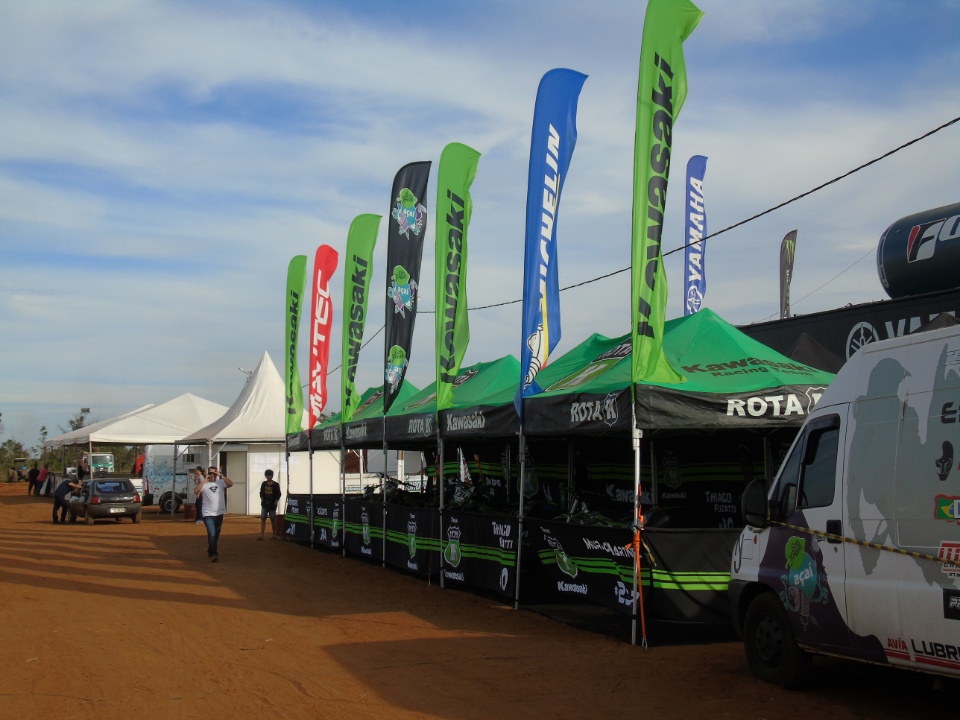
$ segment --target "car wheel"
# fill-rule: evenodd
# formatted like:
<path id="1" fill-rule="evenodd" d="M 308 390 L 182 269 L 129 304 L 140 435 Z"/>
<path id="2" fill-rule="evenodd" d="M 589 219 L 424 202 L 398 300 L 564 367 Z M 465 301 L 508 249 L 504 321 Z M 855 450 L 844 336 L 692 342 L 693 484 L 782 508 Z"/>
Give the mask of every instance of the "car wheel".
<path id="1" fill-rule="evenodd" d="M 141 520 L 141 513 L 139 512 L 130 517 L 132 521 L 135 524 L 139 524 Z"/>
<path id="2" fill-rule="evenodd" d="M 180 505 L 179 498 L 175 495 L 173 493 L 167 492 L 160 497 L 159 506 L 162 513 L 169 514 L 174 513 L 179 510 Z"/>
<path id="3" fill-rule="evenodd" d="M 92 515 L 88 514 L 87 514 L 84 519 L 85 520 L 85 524 L 89 525 L 93 525 L 94 523 L 94 519 Z"/>
<path id="4" fill-rule="evenodd" d="M 748 607 L 744 623 L 744 642 L 747 661 L 753 673 L 762 680 L 791 689 L 800 687 L 806 679 L 811 659 L 797 644 L 785 610 L 778 597 L 771 592 L 765 592 L 755 598 Z"/>

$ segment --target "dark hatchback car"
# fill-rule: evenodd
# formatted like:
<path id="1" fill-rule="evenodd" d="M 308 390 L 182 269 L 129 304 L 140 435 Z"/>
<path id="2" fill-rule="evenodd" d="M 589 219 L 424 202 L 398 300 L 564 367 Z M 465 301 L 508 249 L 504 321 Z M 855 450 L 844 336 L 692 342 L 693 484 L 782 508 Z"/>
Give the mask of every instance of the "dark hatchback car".
<path id="1" fill-rule="evenodd" d="M 96 520 L 113 518 L 118 521 L 124 517 L 130 517 L 133 523 L 139 523 L 141 516 L 141 496 L 130 479 L 95 479 L 85 483 L 82 490 L 70 503 L 70 514 L 71 522 L 75 522 L 78 517 L 82 517 L 89 526 Z"/>

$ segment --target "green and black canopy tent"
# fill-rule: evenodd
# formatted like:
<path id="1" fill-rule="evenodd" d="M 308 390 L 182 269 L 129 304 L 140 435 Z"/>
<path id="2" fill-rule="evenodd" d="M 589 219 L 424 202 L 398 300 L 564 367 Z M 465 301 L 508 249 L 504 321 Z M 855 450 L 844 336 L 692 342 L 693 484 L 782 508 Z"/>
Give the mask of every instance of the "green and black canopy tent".
<path id="1" fill-rule="evenodd" d="M 631 403 L 631 336 L 615 338 L 594 335 L 546 367 L 537 377 L 545 392 L 525 399 L 523 436 L 541 444 L 564 437 L 571 449 L 566 460 L 571 487 L 582 483 L 593 489 L 590 499 L 631 501 L 633 519 L 641 498 L 647 522 L 646 549 L 658 562 L 644 571 L 643 586 L 665 591 L 656 595 L 663 619 L 700 621 L 723 617 L 731 543 L 736 532 L 738 491 L 759 472 L 771 472 L 776 458 L 770 439 L 786 445 L 834 375 L 800 364 L 747 337 L 709 309 L 667 323 L 664 329 L 663 355 L 681 379 L 678 383 L 655 376 L 634 385 L 635 405 Z M 603 549 L 623 547 L 624 532 L 580 527 L 531 519 L 528 530 L 543 567 L 548 567 L 551 585 L 594 596 L 602 603 L 631 608 L 629 583 L 635 575 L 630 557 Z M 580 459 L 600 447 L 621 461 L 617 470 Z M 632 493 L 625 486 L 629 454 L 634 464 Z M 632 454 L 626 442 L 633 435 Z"/>
<path id="2" fill-rule="evenodd" d="M 386 416 L 386 441 L 392 447 L 423 447 L 424 443 L 434 443 L 440 433 L 440 437 L 478 439 L 489 433 L 492 438 L 514 435 L 519 431 L 519 421 L 512 404 L 520 374 L 519 360 L 512 356 L 506 356 L 497 360 L 478 363 L 461 369 L 454 383 L 453 404 L 439 413 L 439 429 L 437 423 L 436 386 L 435 382 L 403 403 L 395 403 Z"/>
<path id="3" fill-rule="evenodd" d="M 650 378 L 635 385 L 637 426 L 651 430 L 682 429 L 744 429 L 799 425 L 834 375 L 791 360 L 745 335 L 707 308 L 697 313 L 665 323 L 663 349 L 665 357 L 683 380 L 676 383 Z M 537 378 L 545 392 L 525 400 L 525 435 L 600 435 L 630 431 L 630 335 L 612 339 L 595 334 L 543 370 Z"/>

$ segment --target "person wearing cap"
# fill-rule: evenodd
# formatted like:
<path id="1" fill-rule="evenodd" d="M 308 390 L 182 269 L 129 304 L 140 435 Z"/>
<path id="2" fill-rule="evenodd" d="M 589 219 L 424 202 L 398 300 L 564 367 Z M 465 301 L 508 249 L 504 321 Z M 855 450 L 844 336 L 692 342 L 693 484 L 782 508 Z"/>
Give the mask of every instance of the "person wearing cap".
<path id="1" fill-rule="evenodd" d="M 271 519 L 272 539 L 278 539 L 278 531 L 276 519 L 276 512 L 279 502 L 281 494 L 281 488 L 279 484 L 273 480 L 274 473 L 272 469 L 267 469 L 264 473 L 265 479 L 260 488 L 261 512 L 261 529 L 258 540 L 262 541 L 264 537 L 265 526 L 267 517 Z"/>
<path id="2" fill-rule="evenodd" d="M 215 467 L 210 467 L 203 483 L 197 485 L 194 492 L 198 498 L 198 502 L 202 501 L 203 520 L 207 531 L 208 547 L 207 554 L 212 562 L 218 562 L 218 541 L 222 527 L 223 517 L 226 512 L 226 490 L 233 486 L 233 482 Z"/>

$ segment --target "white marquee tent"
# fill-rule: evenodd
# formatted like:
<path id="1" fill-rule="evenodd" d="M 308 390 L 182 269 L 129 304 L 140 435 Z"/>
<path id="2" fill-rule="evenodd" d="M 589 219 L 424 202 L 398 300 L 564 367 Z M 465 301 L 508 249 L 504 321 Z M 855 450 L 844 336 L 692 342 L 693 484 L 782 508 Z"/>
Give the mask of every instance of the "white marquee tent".
<path id="1" fill-rule="evenodd" d="M 208 449 L 208 465 L 219 465 L 238 489 L 228 492 L 228 513 L 259 513 L 259 485 L 266 469 L 272 469 L 281 486 L 286 475 L 286 494 L 292 492 L 306 492 L 314 478 L 322 479 L 328 484 L 335 482 L 339 488 L 339 458 L 330 452 L 317 452 L 311 457 L 313 470 L 301 453 L 294 454 L 287 463 L 285 426 L 286 408 L 286 387 L 269 353 L 265 352 L 234 403 L 223 415 L 206 426 L 180 438 L 176 444 L 194 446 L 206 445 Z"/>

